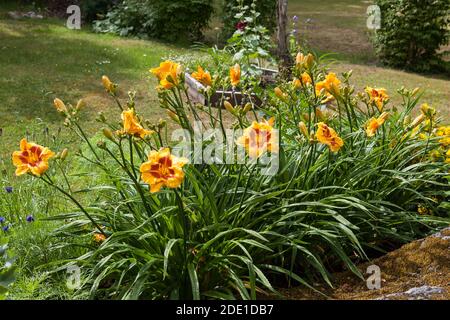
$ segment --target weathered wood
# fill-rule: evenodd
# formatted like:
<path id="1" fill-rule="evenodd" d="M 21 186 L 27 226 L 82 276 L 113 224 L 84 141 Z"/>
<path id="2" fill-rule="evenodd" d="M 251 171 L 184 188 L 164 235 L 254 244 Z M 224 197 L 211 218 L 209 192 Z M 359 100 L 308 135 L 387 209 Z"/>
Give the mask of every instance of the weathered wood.
<path id="1" fill-rule="evenodd" d="M 261 99 L 254 94 L 249 95 L 245 95 L 238 91 L 224 90 L 226 91 L 218 90 L 213 93 L 210 98 L 210 102 L 212 107 L 219 107 L 224 108 L 223 102 L 226 100 L 230 101 L 233 105 L 239 105 L 243 106 L 245 103 L 250 102 L 259 107 L 262 103 Z M 206 88 L 202 84 L 192 77 L 189 73 L 185 73 L 185 84 L 186 84 L 189 97 L 192 103 L 204 105 L 207 105 L 206 97 L 202 93 Z M 266 69 L 266 72 L 272 71 L 273 72 L 277 72 L 273 70 Z"/>

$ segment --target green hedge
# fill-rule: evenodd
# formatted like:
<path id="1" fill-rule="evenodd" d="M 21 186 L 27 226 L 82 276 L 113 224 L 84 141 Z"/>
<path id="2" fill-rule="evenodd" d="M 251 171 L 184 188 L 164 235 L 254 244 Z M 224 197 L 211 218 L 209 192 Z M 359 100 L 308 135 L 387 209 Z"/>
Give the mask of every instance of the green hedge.
<path id="1" fill-rule="evenodd" d="M 202 31 L 208 24 L 213 12 L 212 0 L 173 0 L 169 1 L 163 0 L 125 0 L 108 13 L 104 20 L 98 21 L 94 24 L 94 29 L 99 32 L 110 32 L 119 34 L 125 36 L 130 35 L 155 38 L 172 41 L 187 39 L 196 40 L 202 37 Z"/>

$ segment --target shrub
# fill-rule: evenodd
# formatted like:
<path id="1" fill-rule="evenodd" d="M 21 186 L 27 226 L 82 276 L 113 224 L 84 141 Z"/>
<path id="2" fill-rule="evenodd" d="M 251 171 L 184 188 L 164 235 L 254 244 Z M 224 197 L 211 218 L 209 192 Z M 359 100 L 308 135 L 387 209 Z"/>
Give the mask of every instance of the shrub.
<path id="1" fill-rule="evenodd" d="M 20 174 L 28 171 L 39 176 L 41 182 L 54 188 L 71 201 L 74 208 L 53 218 L 66 222 L 57 230 L 63 246 L 70 248 L 83 242 L 87 251 L 67 264 L 82 267 L 82 290 L 90 291 L 90 298 L 153 299 L 172 299 L 231 298 L 256 299 L 257 295 L 277 294 L 276 287 L 298 283 L 309 286 L 320 278 L 331 285 L 329 270 L 346 267 L 362 277 L 354 263 L 367 259 L 367 252 L 375 250 L 380 252 L 449 223 L 448 198 L 450 159 L 450 127 L 439 126 L 439 119 L 434 109 L 424 103 L 416 119 L 409 119 L 420 98 L 419 90 L 399 90 L 403 104 L 390 107 L 388 94 L 383 88 L 366 88 L 366 92 L 355 96 L 348 73 L 340 77 L 327 72 L 315 56 L 299 54 L 292 72 L 297 77 L 291 82 L 282 82 L 274 89 L 258 90 L 255 83 L 239 72 L 238 66 L 222 65 L 210 70 L 199 68 L 192 76 L 206 84 L 206 105 L 192 105 L 181 66 L 168 60 L 151 71 L 157 76 L 160 105 L 181 130 L 176 132 L 182 141 L 176 144 L 169 142 L 166 121 L 153 123 L 140 119 L 134 95 L 130 92 L 126 106 L 120 102 L 116 83 L 103 76 L 103 85 L 116 104 L 121 118 L 106 119 L 104 115 L 99 116 L 104 137 L 95 143 L 85 135 L 79 119 L 80 108 L 67 105 L 57 99 L 54 104 L 65 120 L 66 125 L 83 139 L 89 151 L 78 153 L 77 158 L 88 167 L 90 180 L 80 188 L 68 189 L 66 182 L 55 179 L 47 168 L 56 166 L 63 160 L 42 147 L 21 143 L 22 152 L 41 149 L 38 168 L 26 164 L 34 158 L 19 162 L 21 152 L 13 154 Z M 239 104 L 233 98 L 222 108 L 213 109 L 209 103 L 214 90 L 230 86 L 248 96 L 258 92 L 263 103 L 257 110 L 250 102 Z M 241 147 L 243 161 L 216 161 L 228 146 L 219 143 L 228 127 L 237 129 L 235 139 Z M 202 161 L 187 163 L 180 153 L 187 148 L 197 156 L 207 154 L 216 141 L 219 147 Z M 198 120 L 197 127 L 219 130 L 206 132 L 199 150 L 193 120 Z M 67 267 L 66 260 L 59 263 Z"/>
<path id="2" fill-rule="evenodd" d="M 381 10 L 381 28 L 376 32 L 375 41 L 376 50 L 382 62 L 390 66 L 409 69 L 410 70 L 424 72 L 432 71 L 441 65 L 439 49 L 448 43 L 450 34 L 449 28 L 450 20 L 450 0 L 416 0 L 412 1 L 408 0 L 377 0 L 376 4 L 380 6 Z"/>
<path id="3" fill-rule="evenodd" d="M 265 67 L 267 64 L 274 63 L 274 58 L 270 55 L 270 51 L 272 48 L 272 44 L 268 29 L 260 24 L 260 13 L 256 9 L 254 5 L 250 7 L 246 6 L 239 8 L 243 11 L 238 12 L 235 17 L 239 19 L 240 24 L 228 41 L 224 49 L 226 51 L 233 55 L 233 62 L 239 63 L 247 69 L 245 70 L 247 76 L 260 76 L 260 69 L 257 68 Z"/>
<path id="4" fill-rule="evenodd" d="M 97 21 L 94 25 L 94 29 L 99 32 L 111 32 L 123 35 L 133 35 L 143 37 L 149 37 L 172 41 L 180 40 L 193 39 L 198 40 L 202 35 L 202 31 L 208 24 L 213 12 L 212 0 L 179 0 L 175 1 L 153 0 L 126 0 L 109 12 L 104 20 Z"/>
<path id="5" fill-rule="evenodd" d="M 223 1 L 222 14 L 221 14 L 223 26 L 221 37 L 224 41 L 232 36 L 236 29 L 237 24 L 244 18 L 240 16 L 236 16 L 243 10 L 243 7 L 248 7 L 252 6 L 259 12 L 260 16 L 257 21 L 272 33 L 275 29 L 276 25 L 276 1 L 272 0 L 233 0 L 231 1 Z"/>

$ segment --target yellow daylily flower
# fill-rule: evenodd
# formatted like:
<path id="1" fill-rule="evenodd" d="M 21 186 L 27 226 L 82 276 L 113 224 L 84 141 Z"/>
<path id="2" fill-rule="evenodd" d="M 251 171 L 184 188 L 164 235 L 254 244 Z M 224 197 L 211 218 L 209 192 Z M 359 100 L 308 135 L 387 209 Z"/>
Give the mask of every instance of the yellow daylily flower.
<path id="1" fill-rule="evenodd" d="M 230 68 L 229 72 L 230 76 L 230 80 L 233 87 L 235 87 L 240 83 L 241 73 L 240 65 L 239 64 L 235 64 L 234 66 Z"/>
<path id="2" fill-rule="evenodd" d="M 175 86 L 179 86 L 179 76 L 181 72 L 181 66 L 173 61 L 167 60 L 160 63 L 160 67 L 150 69 L 150 72 L 154 74 L 159 80 L 159 89 L 170 89 Z"/>
<path id="3" fill-rule="evenodd" d="M 273 126 L 276 118 L 270 118 L 272 119 L 260 121 L 262 122 L 253 121 L 252 125 L 244 130 L 243 136 L 239 137 L 236 143 L 241 146 L 245 148 L 251 158 L 257 158 L 266 152 L 271 152 L 276 153 L 279 151 L 279 147 L 278 142 L 275 135 Z"/>
<path id="4" fill-rule="evenodd" d="M 319 142 L 328 146 L 332 152 L 337 152 L 341 149 L 344 144 L 344 142 L 338 135 L 335 130 L 329 127 L 325 124 L 325 123 L 321 122 L 317 124 L 318 128 L 317 132 L 316 133 L 316 137 Z"/>
<path id="5" fill-rule="evenodd" d="M 384 104 L 388 101 L 389 97 L 385 88 L 378 88 L 366 87 L 365 90 L 368 95 L 369 95 L 370 101 L 374 103 L 379 111 L 382 112 Z"/>
<path id="6" fill-rule="evenodd" d="M 381 127 L 389 116 L 389 114 L 385 112 L 384 112 L 377 118 L 371 118 L 366 125 L 366 133 L 368 137 L 370 137 L 374 136 L 379 127 Z"/>
<path id="7" fill-rule="evenodd" d="M 134 109 L 130 109 L 122 112 L 121 117 L 123 121 L 123 129 L 118 132 L 120 134 L 127 134 L 129 135 L 138 137 L 143 138 L 147 135 L 154 133 L 154 131 L 144 129 L 139 122 L 139 121 L 135 113 Z"/>
<path id="8" fill-rule="evenodd" d="M 329 73 L 324 80 L 317 83 L 315 88 L 317 96 L 321 95 L 324 91 L 326 98 L 323 102 L 327 102 L 331 100 L 340 93 L 341 82 L 337 77 L 335 73 Z"/>
<path id="9" fill-rule="evenodd" d="M 148 155 L 148 161 L 143 163 L 140 168 L 141 176 L 142 180 L 150 185 L 150 192 L 153 193 L 158 192 L 164 186 L 171 188 L 178 188 L 184 180 L 184 173 L 182 168 L 188 161 L 188 159 L 177 157 L 171 154 L 169 148 L 163 148 L 158 151 L 152 150 Z"/>
<path id="10" fill-rule="evenodd" d="M 199 65 L 197 68 L 197 71 L 192 73 L 191 76 L 195 79 L 201 83 L 206 86 L 211 86 L 212 82 L 211 76 L 209 72 L 205 72 L 203 68 Z"/>

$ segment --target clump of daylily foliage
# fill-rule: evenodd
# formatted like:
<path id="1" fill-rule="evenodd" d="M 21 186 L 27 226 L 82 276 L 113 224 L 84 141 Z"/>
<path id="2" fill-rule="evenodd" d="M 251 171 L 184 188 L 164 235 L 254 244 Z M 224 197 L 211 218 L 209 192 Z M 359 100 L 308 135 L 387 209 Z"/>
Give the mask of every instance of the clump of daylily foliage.
<path id="1" fill-rule="evenodd" d="M 186 132 L 185 146 L 193 146 L 196 123 L 205 129 L 217 129 L 224 134 L 230 127 L 240 133 L 231 140 L 244 150 L 244 161 L 225 161 L 196 162 L 175 152 L 174 143 L 168 139 L 166 120 L 153 124 L 142 120 L 132 93 L 124 106 L 119 96 L 116 84 L 104 75 L 102 84 L 119 109 L 121 116 L 112 109 L 109 121 L 103 114 L 98 118 L 104 138 L 95 143 L 86 136 L 79 118 L 83 103 L 71 106 L 56 98 L 55 107 L 65 120 L 65 125 L 80 136 L 90 151 L 72 154 L 66 150 L 58 153 L 23 139 L 13 157 L 17 175 L 28 173 L 60 191 L 76 208 L 56 218 L 66 222 L 58 231 L 66 244 L 86 242 L 86 253 L 68 262 L 61 262 L 61 266 L 76 265 L 82 269 L 82 290 L 89 290 L 92 298 L 155 299 L 255 298 L 277 293 L 276 287 L 302 284 L 311 287 L 318 279 L 331 284 L 330 270 L 349 268 L 362 278 L 354 263 L 367 259 L 366 252 L 383 251 L 449 224 L 448 214 L 450 155 L 450 127 L 442 126 L 436 111 L 425 103 L 414 117 L 421 90 L 399 89 L 403 104 L 392 106 L 386 89 L 369 87 L 357 94 L 350 83 L 350 72 L 341 76 L 325 71 L 320 59 L 310 54 L 299 53 L 292 69 L 292 79 L 278 81 L 276 87 L 261 89 L 255 81 L 247 81 L 245 67 L 238 64 L 226 66 L 195 66 L 191 76 L 204 85 L 205 104 L 192 103 L 186 82 L 186 66 L 167 60 L 149 71 L 157 77 L 160 106 L 166 110 L 170 120 Z M 68 157 L 76 157 L 90 169 L 90 184 L 81 190 L 68 190 L 67 183 L 52 178 L 52 162 L 62 161 Z M 223 99 L 218 107 L 211 107 L 211 97 L 218 89 L 238 92 L 249 99 Z M 267 174 L 260 170 L 264 154 L 278 160 L 275 172 Z M 206 149 L 217 139 L 210 134 L 201 148 Z M 261 104 L 250 97 L 258 94 Z M 86 198 L 79 196 L 83 192 L 91 194 Z"/>

